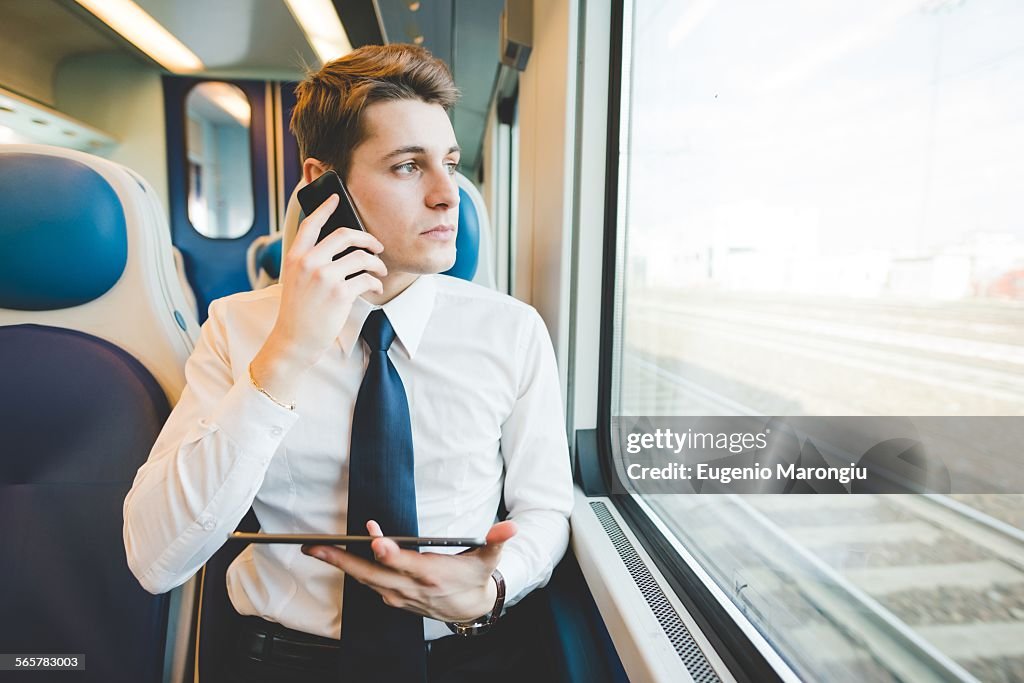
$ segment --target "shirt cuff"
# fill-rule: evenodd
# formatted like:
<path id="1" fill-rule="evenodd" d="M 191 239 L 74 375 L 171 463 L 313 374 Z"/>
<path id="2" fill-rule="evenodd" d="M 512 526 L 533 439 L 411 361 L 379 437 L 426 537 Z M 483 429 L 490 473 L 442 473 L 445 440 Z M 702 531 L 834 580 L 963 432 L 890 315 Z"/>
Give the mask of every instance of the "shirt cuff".
<path id="1" fill-rule="evenodd" d="M 515 604 L 523 597 L 522 593 L 528 583 L 529 573 L 526 561 L 519 555 L 506 548 L 497 566 L 505 582 L 506 593 L 505 602 L 505 609 Z"/>
<path id="2" fill-rule="evenodd" d="M 288 432 L 298 419 L 297 413 L 279 405 L 253 387 L 248 377 L 240 377 L 224 397 L 211 417 L 210 422 L 222 431 L 240 449 L 244 456 L 254 457 L 262 461 L 269 461 Z"/>

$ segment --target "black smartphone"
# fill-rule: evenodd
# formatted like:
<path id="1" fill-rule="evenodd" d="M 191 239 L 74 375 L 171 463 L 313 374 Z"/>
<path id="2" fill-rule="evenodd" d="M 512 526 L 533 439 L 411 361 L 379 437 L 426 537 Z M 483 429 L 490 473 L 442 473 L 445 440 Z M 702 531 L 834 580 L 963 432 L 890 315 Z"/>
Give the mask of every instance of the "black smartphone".
<path id="1" fill-rule="evenodd" d="M 350 194 L 337 173 L 333 170 L 329 170 L 298 191 L 297 197 L 304 214 L 308 217 L 333 194 L 338 194 L 339 200 L 338 205 L 321 229 L 317 242 L 318 243 L 335 230 L 344 227 L 365 231 L 365 227 L 359 217 Z M 351 247 L 343 252 L 335 256 L 333 260 L 337 260 L 357 248 Z"/>
<path id="2" fill-rule="evenodd" d="M 228 539 L 253 543 L 275 543 L 321 545 L 343 545 L 368 544 L 378 537 L 368 536 L 356 536 L 325 534 L 274 534 L 239 532 L 234 532 Z M 421 537 L 386 536 L 404 548 L 437 546 L 474 548 L 486 545 L 485 540 L 480 538 Z"/>

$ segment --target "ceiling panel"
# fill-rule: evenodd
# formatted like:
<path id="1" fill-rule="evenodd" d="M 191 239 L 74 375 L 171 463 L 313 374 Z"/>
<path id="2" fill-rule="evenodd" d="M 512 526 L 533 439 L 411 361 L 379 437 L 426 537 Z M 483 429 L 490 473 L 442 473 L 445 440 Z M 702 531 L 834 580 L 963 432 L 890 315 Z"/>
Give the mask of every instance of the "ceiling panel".
<path id="1" fill-rule="evenodd" d="M 147 12 L 195 53 L 204 62 L 207 71 L 240 77 L 293 79 L 302 75 L 304 65 L 319 65 L 319 60 L 283 1 L 256 0 L 134 0 Z"/>
<path id="2" fill-rule="evenodd" d="M 51 106 L 54 104 L 53 91 L 54 73 L 60 62 L 76 55 L 121 50 L 119 42 L 66 10 L 62 5 L 54 0 L 0 0 L 0 85 Z"/>
<path id="3" fill-rule="evenodd" d="M 203 73 L 214 77 L 295 80 L 301 78 L 305 65 L 315 66 L 320 62 L 282 0 L 135 0 L 147 12 L 199 56 L 207 68 Z M 499 17 L 504 0 L 380 0 L 375 3 L 390 42 L 413 42 L 422 35 L 422 44 L 451 67 L 462 96 L 451 117 L 463 151 L 463 167 L 471 177 L 478 167 L 486 114 L 498 68 Z M 14 75 L 4 80 L 4 65 L 0 62 L 0 81 L 15 86 L 11 79 L 21 73 L 32 75 L 18 90 L 42 101 L 52 103 L 52 72 L 58 63 L 77 54 L 107 51 L 120 51 L 144 57 L 71 0 L 0 0 L 0 56 Z M 346 25 L 352 25 L 354 44 L 378 38 L 373 3 L 368 0 L 332 0 Z"/>

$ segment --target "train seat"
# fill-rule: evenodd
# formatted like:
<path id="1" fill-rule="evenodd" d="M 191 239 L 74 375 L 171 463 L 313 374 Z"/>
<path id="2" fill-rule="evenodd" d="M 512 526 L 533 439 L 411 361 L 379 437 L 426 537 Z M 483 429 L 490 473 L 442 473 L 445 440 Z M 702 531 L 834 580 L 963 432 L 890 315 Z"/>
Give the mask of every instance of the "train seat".
<path id="1" fill-rule="evenodd" d="M 253 290 L 261 289 L 279 281 L 282 258 L 282 232 L 272 234 L 259 236 L 249 246 L 246 256 L 247 260 L 246 267 L 248 279 Z"/>
<path id="2" fill-rule="evenodd" d="M 0 240 L 0 325 L 32 323 L 76 330 L 110 341 L 139 360 L 153 375 L 173 404 L 184 387 L 183 367 L 194 346 L 199 326 L 176 270 L 166 213 L 152 187 L 134 172 L 114 162 L 77 151 L 41 145 L 5 145 L 0 148 Z"/>
<path id="3" fill-rule="evenodd" d="M 198 320 L 198 310 L 196 297 L 190 283 L 188 281 L 185 269 L 183 253 L 176 247 L 172 246 L 172 251 L 174 263 L 182 294 L 184 295 L 192 319 Z"/>
<path id="4" fill-rule="evenodd" d="M 152 596 L 141 588 L 128 568 L 122 541 L 122 502 L 184 384 L 183 367 L 198 329 L 174 267 L 166 218 L 153 190 L 138 175 L 110 161 L 66 149 L 32 145 L 0 146 L 0 368 L 5 390 L 0 393 L 0 529 L 8 550 L 0 563 L 0 641 L 13 651 L 86 654 L 84 681 L 151 682 L 163 680 L 172 595 Z"/>
<path id="5" fill-rule="evenodd" d="M 456 244 L 457 256 L 455 264 L 445 274 L 471 281 L 492 289 L 496 287 L 494 271 L 492 264 L 493 248 L 490 223 L 485 202 L 476 186 L 463 175 L 457 172 L 455 178 L 459 187 L 460 197 L 458 232 Z"/>
<path id="6" fill-rule="evenodd" d="M 457 173 L 455 177 L 460 190 L 460 205 L 456 263 L 445 274 L 472 281 L 492 289 L 496 286 L 491 256 L 492 252 L 491 230 L 484 201 L 478 190 L 468 178 Z M 275 283 L 279 279 L 283 255 L 290 246 L 303 215 L 296 196 L 300 184 L 293 192 L 287 206 L 282 232 L 258 238 L 250 245 L 247 255 L 247 269 L 251 286 L 255 290 Z"/>

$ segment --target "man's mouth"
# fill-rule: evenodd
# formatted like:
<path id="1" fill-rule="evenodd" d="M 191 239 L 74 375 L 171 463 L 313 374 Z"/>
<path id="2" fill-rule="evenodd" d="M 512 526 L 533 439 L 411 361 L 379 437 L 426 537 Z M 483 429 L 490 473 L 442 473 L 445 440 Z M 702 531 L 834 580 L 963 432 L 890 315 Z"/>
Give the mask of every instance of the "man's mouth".
<path id="1" fill-rule="evenodd" d="M 442 224 L 433 227 L 421 233 L 421 235 L 432 239 L 447 240 L 455 236 L 456 230 L 454 226 L 449 224 Z"/>

